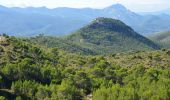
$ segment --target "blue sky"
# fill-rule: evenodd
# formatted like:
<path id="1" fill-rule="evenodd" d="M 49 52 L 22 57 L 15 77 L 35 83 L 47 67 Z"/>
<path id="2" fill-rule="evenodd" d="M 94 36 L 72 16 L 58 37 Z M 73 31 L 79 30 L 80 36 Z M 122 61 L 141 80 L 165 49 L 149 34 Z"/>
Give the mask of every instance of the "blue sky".
<path id="1" fill-rule="evenodd" d="M 0 0 L 0 5 L 2 5 L 10 7 L 26 7 L 30 6 L 37 7 L 45 6 L 49 8 L 64 7 L 82 8 L 86 7 L 97 8 L 103 8 L 109 6 L 113 4 L 119 3 L 125 6 L 129 9 L 136 12 L 146 12 L 157 11 L 165 9 L 170 8 L 170 0 Z"/>

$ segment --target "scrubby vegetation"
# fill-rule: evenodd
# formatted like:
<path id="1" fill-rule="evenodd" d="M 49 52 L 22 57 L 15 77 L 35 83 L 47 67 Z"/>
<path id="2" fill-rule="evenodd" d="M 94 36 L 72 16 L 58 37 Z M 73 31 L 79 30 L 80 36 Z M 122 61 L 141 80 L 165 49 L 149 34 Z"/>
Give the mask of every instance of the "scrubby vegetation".
<path id="1" fill-rule="evenodd" d="M 90 55 L 82 55 L 78 53 L 70 53 L 66 51 L 59 49 L 55 47 L 48 48 L 45 46 L 35 44 L 31 44 L 27 39 L 21 39 L 13 37 L 9 37 L 5 36 L 5 45 L 2 43 L 0 43 L 0 99 L 5 100 L 5 99 L 28 100 L 47 100 L 51 99 L 58 100 L 80 100 L 84 99 L 105 100 L 139 100 L 137 99 L 146 100 L 170 100 L 170 50 L 149 51 L 145 52 L 141 51 L 139 52 L 133 51 L 124 53 L 114 54 L 110 54 L 105 56 L 99 55 L 94 56 Z"/>

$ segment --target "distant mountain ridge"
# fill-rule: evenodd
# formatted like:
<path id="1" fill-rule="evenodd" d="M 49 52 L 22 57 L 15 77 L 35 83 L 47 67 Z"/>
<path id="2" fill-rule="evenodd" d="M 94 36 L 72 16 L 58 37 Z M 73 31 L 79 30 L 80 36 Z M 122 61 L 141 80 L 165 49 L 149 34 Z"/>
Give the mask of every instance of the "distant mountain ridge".
<path id="1" fill-rule="evenodd" d="M 4 24 L 0 24 L 0 32 L 3 33 L 8 33 L 9 35 L 24 36 L 34 36 L 41 33 L 45 33 L 46 35 L 59 36 L 71 33 L 80 28 L 86 25 L 94 19 L 98 17 L 108 17 L 121 20 L 122 21 L 133 28 L 134 30 L 143 35 L 156 32 L 159 31 L 170 29 L 170 22 L 169 15 L 165 16 L 154 16 L 150 15 L 144 16 L 140 15 L 129 10 L 122 5 L 118 4 L 107 7 L 106 8 L 102 9 L 83 8 L 81 9 L 62 7 L 59 8 L 49 9 L 45 7 L 41 7 L 35 8 L 34 7 L 22 8 L 15 7 L 9 8 L 2 6 L 0 6 L 0 22 Z"/>
<path id="2" fill-rule="evenodd" d="M 150 14 L 154 15 L 158 15 L 165 14 L 170 15 L 170 8 L 168 8 L 163 10 L 152 12 L 140 12 L 140 14 L 145 15 Z"/>
<path id="3" fill-rule="evenodd" d="M 57 46 L 59 49 L 63 49 L 67 51 L 74 52 L 78 52 L 84 54 L 110 54 L 123 52 L 130 51 L 134 51 L 151 50 L 160 49 L 160 47 L 159 46 L 148 39 L 137 33 L 130 27 L 125 24 L 119 20 L 108 18 L 101 17 L 96 19 L 86 26 L 78 30 L 70 35 L 66 36 L 62 38 L 42 37 L 41 36 L 36 38 L 31 39 L 30 41 L 33 41 L 33 43 L 37 43 L 41 45 L 45 45 L 51 47 Z"/>

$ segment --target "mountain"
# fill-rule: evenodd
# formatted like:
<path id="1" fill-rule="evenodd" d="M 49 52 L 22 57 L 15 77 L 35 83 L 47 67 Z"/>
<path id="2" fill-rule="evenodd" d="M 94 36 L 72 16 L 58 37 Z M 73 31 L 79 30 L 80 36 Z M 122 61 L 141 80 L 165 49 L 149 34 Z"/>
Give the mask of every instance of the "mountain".
<path id="1" fill-rule="evenodd" d="M 108 54 L 124 52 L 132 50 L 130 51 L 152 50 L 161 48 L 148 39 L 137 33 L 130 27 L 125 24 L 119 20 L 108 18 L 101 17 L 96 19 L 86 26 L 78 30 L 70 35 L 66 36 L 62 38 L 46 37 L 39 36 L 36 38 L 31 38 L 30 42 L 31 41 L 34 43 L 47 46 L 49 47 L 53 47 L 55 46 L 61 49 L 72 52 L 77 52 L 85 54 Z"/>
<path id="2" fill-rule="evenodd" d="M 160 43 L 164 48 L 170 48 L 170 31 L 164 31 L 166 32 L 162 32 L 156 33 L 149 37 L 151 39 L 156 42 Z"/>
<path id="3" fill-rule="evenodd" d="M 47 35 L 56 36 L 61 36 L 73 32 L 82 27 L 86 25 L 94 19 L 98 17 L 108 17 L 120 20 L 122 21 L 133 28 L 134 30 L 143 35 L 156 32 L 165 30 L 170 29 L 170 22 L 169 15 L 163 16 L 149 16 L 147 15 L 143 16 L 133 12 L 129 10 L 122 5 L 118 4 L 117 4 L 101 9 L 84 8 L 80 9 L 63 7 L 51 9 L 49 9 L 45 7 L 36 7 L 38 8 L 32 7 L 24 8 L 14 7 L 10 8 L 2 6 L 0 6 L 0 23 L 4 23 L 0 25 L 0 32 L 3 33 L 8 33 L 9 35 L 22 36 L 36 36 L 37 34 L 44 33 Z"/>
<path id="4" fill-rule="evenodd" d="M 170 15 L 170 8 L 168 8 L 163 10 L 152 12 L 139 12 L 140 14 L 145 15 L 152 14 L 153 15 L 157 15 L 166 14 Z"/>
<path id="5" fill-rule="evenodd" d="M 73 19 L 63 18 L 60 16 L 54 16 L 47 14 L 41 13 L 41 10 L 43 13 L 44 9 L 49 10 L 46 8 L 27 8 L 23 9 L 19 8 L 6 8 L 8 9 L 7 11 L 0 8 L 0 22 L 4 24 L 2 25 L 0 25 L 1 32 L 4 33 L 8 33 L 9 35 L 24 36 L 34 36 L 41 33 L 46 33 L 49 35 L 59 35 L 62 33 L 67 33 L 72 31 L 72 29 L 77 28 L 80 26 L 84 25 L 83 23 L 87 22 L 82 20 L 76 19 L 77 20 Z M 37 13 L 38 12 L 40 13 Z"/>

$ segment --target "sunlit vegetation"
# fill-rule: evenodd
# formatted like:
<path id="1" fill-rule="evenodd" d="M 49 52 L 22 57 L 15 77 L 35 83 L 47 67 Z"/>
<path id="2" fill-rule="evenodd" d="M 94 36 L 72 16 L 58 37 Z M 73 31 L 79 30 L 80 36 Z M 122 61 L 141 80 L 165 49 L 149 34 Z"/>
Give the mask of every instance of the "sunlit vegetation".
<path id="1" fill-rule="evenodd" d="M 21 39 L 13 37 L 4 36 L 5 38 L 6 45 L 0 44 L 0 100 L 14 99 L 19 100 L 51 100 L 77 100 L 88 99 L 91 94 L 90 99 L 99 100 L 139 100 L 137 99 L 146 100 L 170 100 L 170 50 L 163 49 L 158 51 L 149 51 L 145 52 L 141 51 L 140 52 L 134 51 L 123 53 L 111 54 L 103 56 L 101 55 L 84 55 L 77 53 L 70 53 L 56 47 L 48 47 L 40 45 L 35 44 L 31 44 L 27 39 Z"/>

